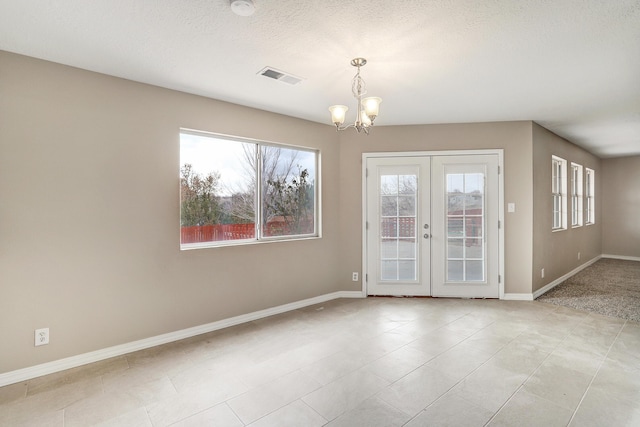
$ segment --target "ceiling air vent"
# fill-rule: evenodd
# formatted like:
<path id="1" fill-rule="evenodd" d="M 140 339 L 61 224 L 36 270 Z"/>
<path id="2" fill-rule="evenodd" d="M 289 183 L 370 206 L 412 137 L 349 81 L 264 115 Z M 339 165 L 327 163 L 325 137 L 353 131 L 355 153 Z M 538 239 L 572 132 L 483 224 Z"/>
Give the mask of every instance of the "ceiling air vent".
<path id="1" fill-rule="evenodd" d="M 257 73 L 260 75 L 280 81 L 288 84 L 293 85 L 300 83 L 303 79 L 295 76 L 291 74 L 281 71 L 271 67 L 266 67 Z"/>

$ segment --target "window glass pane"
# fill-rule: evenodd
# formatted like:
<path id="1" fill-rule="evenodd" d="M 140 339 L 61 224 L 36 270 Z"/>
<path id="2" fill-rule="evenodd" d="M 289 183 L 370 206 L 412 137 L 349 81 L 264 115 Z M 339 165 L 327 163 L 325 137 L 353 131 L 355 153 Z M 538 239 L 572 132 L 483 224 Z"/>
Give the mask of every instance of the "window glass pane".
<path id="1" fill-rule="evenodd" d="M 295 149 L 271 146 L 261 146 L 261 152 L 263 216 L 263 236 L 284 236 L 313 234 L 315 229 L 314 219 L 315 207 L 315 153 Z"/>
<path id="2" fill-rule="evenodd" d="M 553 155 L 552 160 L 552 229 L 557 230 L 566 229 L 567 225 L 568 208 L 567 205 L 567 177 L 573 177 L 573 168 L 570 175 L 567 174 L 567 161 Z"/>
<path id="3" fill-rule="evenodd" d="M 251 171 L 251 166 L 247 161 L 247 156 L 255 158 L 255 145 L 208 137 L 186 134 L 182 134 L 180 142 L 180 174 L 181 244 L 255 239 L 255 175 Z"/>
<path id="4" fill-rule="evenodd" d="M 594 170 L 587 168 L 586 167 L 585 190 L 586 199 L 585 201 L 586 205 L 585 209 L 586 221 L 587 224 L 593 224 L 595 221 L 595 214 L 594 181 Z"/>

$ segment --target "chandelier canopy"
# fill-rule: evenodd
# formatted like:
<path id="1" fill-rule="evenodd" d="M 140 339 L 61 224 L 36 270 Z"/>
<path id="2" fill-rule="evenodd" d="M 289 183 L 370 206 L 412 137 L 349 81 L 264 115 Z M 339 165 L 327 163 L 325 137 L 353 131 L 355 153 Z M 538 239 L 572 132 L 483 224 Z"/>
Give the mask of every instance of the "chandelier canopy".
<path id="1" fill-rule="evenodd" d="M 351 127 L 355 128 L 359 134 L 363 130 L 365 134 L 369 134 L 369 128 L 373 126 L 375 118 L 379 115 L 379 104 L 383 101 L 378 97 L 368 97 L 363 99 L 363 95 L 367 94 L 366 85 L 360 74 L 360 68 L 364 66 L 368 61 L 364 58 L 356 58 L 351 61 L 351 65 L 357 68 L 357 72 L 352 81 L 352 95 L 356 98 L 357 106 L 356 122 L 343 127 L 346 117 L 346 113 L 349 107 L 342 105 L 334 105 L 329 108 L 333 124 L 336 126 L 336 130 L 344 130 Z"/>

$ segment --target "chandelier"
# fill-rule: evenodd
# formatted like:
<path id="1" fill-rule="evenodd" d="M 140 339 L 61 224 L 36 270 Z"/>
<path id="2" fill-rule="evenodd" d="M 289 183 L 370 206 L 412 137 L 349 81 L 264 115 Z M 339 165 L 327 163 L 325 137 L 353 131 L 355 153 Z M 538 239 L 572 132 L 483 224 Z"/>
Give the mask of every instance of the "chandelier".
<path id="1" fill-rule="evenodd" d="M 334 105 L 328 108 L 331 113 L 332 121 L 335 126 L 337 131 L 353 127 L 360 133 L 362 131 L 368 135 L 370 126 L 372 127 L 379 111 L 379 104 L 383 101 L 378 97 L 373 97 L 361 98 L 367 93 L 365 83 L 360 74 L 360 68 L 368 62 L 365 58 L 356 58 L 351 61 L 351 65 L 357 68 L 357 72 L 352 81 L 352 93 L 357 101 L 357 113 L 355 122 L 346 126 L 342 126 L 345 120 L 348 107 L 343 105 Z"/>

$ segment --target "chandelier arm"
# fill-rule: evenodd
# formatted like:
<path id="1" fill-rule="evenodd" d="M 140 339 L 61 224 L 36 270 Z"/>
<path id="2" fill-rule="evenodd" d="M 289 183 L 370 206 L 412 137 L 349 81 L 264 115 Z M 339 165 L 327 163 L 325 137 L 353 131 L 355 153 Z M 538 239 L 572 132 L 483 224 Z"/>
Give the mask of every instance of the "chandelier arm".
<path id="1" fill-rule="evenodd" d="M 336 131 L 340 131 L 345 130 L 352 127 L 354 128 L 356 127 L 355 124 L 351 124 L 344 126 L 340 125 L 336 125 Z"/>

